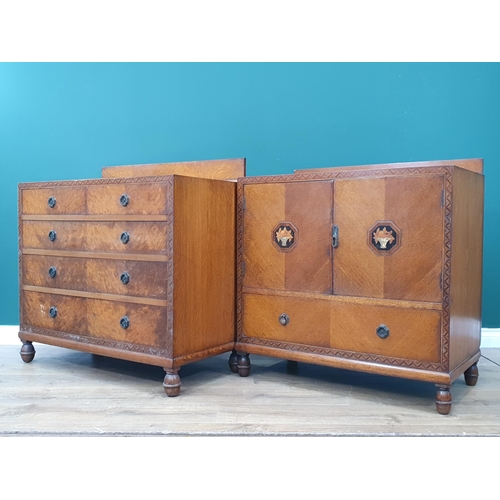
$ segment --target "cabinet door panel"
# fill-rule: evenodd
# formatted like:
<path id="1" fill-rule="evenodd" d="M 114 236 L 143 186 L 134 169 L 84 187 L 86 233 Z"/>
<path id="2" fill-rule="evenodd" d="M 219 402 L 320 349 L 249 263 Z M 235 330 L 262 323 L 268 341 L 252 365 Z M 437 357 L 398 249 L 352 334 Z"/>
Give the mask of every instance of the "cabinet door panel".
<path id="1" fill-rule="evenodd" d="M 444 241 L 442 195 L 444 185 L 442 176 L 422 176 L 345 180 L 334 181 L 334 222 L 339 228 L 339 245 L 334 254 L 334 294 L 344 295 L 437 302 L 441 301 L 442 246 Z M 387 236 L 392 239 L 386 241 L 376 240 L 374 236 Z"/>
<path id="2" fill-rule="evenodd" d="M 253 184 L 245 185 L 244 190 L 246 208 L 244 214 L 244 256 L 245 266 L 244 287 L 255 288 L 315 292 L 325 294 L 332 293 L 332 260 L 331 231 L 332 183 L 328 181 L 312 182 Z"/>

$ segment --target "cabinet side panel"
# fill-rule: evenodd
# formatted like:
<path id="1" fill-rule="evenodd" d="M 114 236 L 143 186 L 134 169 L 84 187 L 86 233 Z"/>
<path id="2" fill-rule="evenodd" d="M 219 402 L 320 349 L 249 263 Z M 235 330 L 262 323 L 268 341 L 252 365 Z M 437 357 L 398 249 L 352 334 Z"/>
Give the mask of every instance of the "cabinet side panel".
<path id="1" fill-rule="evenodd" d="M 235 221 L 236 183 L 230 182 L 175 176 L 174 184 L 174 357 L 184 356 L 235 341 Z"/>
<path id="2" fill-rule="evenodd" d="M 460 169 L 454 169 L 453 178 L 453 212 L 451 282 L 450 359 L 450 371 L 462 362 L 478 352 L 480 343 L 481 318 L 482 278 L 484 176 Z"/>

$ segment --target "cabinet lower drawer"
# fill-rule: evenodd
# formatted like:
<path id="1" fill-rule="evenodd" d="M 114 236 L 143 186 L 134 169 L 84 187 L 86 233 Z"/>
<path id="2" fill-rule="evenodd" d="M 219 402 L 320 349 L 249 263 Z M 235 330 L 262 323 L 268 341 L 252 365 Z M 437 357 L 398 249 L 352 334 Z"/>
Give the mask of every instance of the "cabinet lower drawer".
<path id="1" fill-rule="evenodd" d="M 23 248 L 36 249 L 61 250 L 126 253 L 141 254 L 139 253 L 158 254 L 165 253 L 167 234 L 167 223 L 157 222 L 90 222 L 45 221 L 24 221 L 22 227 Z"/>
<path id="2" fill-rule="evenodd" d="M 333 296 L 327 299 L 243 294 L 243 315 L 242 332 L 244 336 L 293 344 L 331 348 L 334 355 L 336 351 L 356 352 L 398 358 L 434 362 L 440 362 L 441 354 L 441 311 L 421 308 L 370 305 L 369 300 L 362 304 Z"/>
<path id="3" fill-rule="evenodd" d="M 33 327 L 86 337 L 92 337 L 107 340 L 162 348 L 166 348 L 167 316 L 167 308 L 163 307 L 66 296 L 62 295 L 31 292 L 24 291 L 22 295 L 22 323 L 25 328 Z"/>
<path id="4" fill-rule="evenodd" d="M 27 285 L 72 290 L 162 299 L 166 299 L 167 265 L 163 262 L 151 262 L 101 259 L 89 259 L 73 257 L 64 257 L 29 255 L 24 255 L 22 259 L 22 284 Z"/>

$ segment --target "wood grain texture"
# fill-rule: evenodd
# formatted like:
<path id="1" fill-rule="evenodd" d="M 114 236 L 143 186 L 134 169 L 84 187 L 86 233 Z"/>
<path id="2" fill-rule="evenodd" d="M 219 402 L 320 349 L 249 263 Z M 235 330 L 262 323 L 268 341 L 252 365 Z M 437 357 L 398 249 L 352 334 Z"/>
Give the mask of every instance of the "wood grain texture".
<path id="1" fill-rule="evenodd" d="M 238 159 L 206 160 L 199 161 L 183 162 L 159 163 L 155 164 L 129 165 L 106 167 L 102 167 L 102 178 L 117 178 L 143 176 L 174 175 L 172 174 L 194 177 L 198 177 L 223 180 L 228 179 L 234 179 L 245 176 L 246 166 L 246 161 L 243 157 Z"/>
<path id="2" fill-rule="evenodd" d="M 235 183 L 205 179 L 174 176 L 174 240 L 173 244 L 174 286 L 174 358 L 182 356 L 234 341 L 235 335 Z"/>
<path id="3" fill-rule="evenodd" d="M 481 330 L 483 227 L 484 197 L 484 177 L 461 169 L 454 169 L 453 176 L 453 217 L 454 223 L 452 237 L 452 247 L 450 327 L 450 370 L 454 369 L 464 359 L 479 351 Z"/>
<path id="4" fill-rule="evenodd" d="M 331 241 L 331 229 L 332 183 L 327 181 L 296 184 L 282 183 L 259 184 L 245 186 L 244 193 L 245 199 L 243 245 L 245 249 L 245 267 L 244 286 L 249 287 L 331 293 L 332 286 L 331 269 L 332 264 Z M 289 251 L 282 251 L 274 242 L 276 228 L 287 221 L 296 227 L 295 241 Z"/>
<path id="5" fill-rule="evenodd" d="M 118 184 L 110 185 L 95 185 L 86 187 L 87 197 L 87 214 L 102 214 L 107 215 L 114 214 L 125 215 L 136 214 L 141 215 L 164 214 L 166 210 L 166 192 L 165 185 L 161 183 L 152 183 L 148 184 L 132 184 L 122 185 Z M 122 195 L 128 196 L 127 204 L 125 207 L 119 202 Z"/>
<path id="6" fill-rule="evenodd" d="M 35 189 L 24 189 L 19 193 L 22 193 L 22 214 L 44 214 L 48 215 L 71 214 L 84 214 L 86 210 L 86 196 L 85 189 L 78 187 L 55 187 Z M 54 197 L 56 201 L 53 208 L 49 207 L 48 200 L 50 197 Z"/>
<path id="7" fill-rule="evenodd" d="M 294 170 L 294 173 L 321 172 L 334 169 L 337 170 L 370 170 L 382 168 L 398 169 L 401 168 L 416 168 L 442 166 L 455 166 L 478 173 L 483 174 L 484 160 L 480 158 L 475 159 L 445 160 L 430 161 L 408 162 L 385 164 L 375 164 L 356 166 L 349 166 L 329 167 L 305 169 L 300 169 Z"/>
<path id="8" fill-rule="evenodd" d="M 96 338 L 116 341 L 136 345 L 142 345 L 166 349 L 166 340 L 167 320 L 165 307 L 158 307 L 135 304 L 118 303 L 92 299 L 87 299 L 88 334 Z M 120 324 L 120 320 L 126 316 L 130 322 L 130 326 L 125 329 Z"/>

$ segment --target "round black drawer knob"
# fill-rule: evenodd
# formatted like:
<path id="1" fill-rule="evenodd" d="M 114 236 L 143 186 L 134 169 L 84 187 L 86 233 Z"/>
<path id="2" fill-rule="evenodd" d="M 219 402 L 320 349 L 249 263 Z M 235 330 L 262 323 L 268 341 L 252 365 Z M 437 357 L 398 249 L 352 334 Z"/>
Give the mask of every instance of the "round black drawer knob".
<path id="1" fill-rule="evenodd" d="M 51 278 L 55 278 L 57 274 L 57 270 L 56 267 L 53 266 L 49 268 L 48 273 Z"/>
<path id="2" fill-rule="evenodd" d="M 49 207 L 52 208 L 54 208 L 56 204 L 56 198 L 52 196 L 50 197 L 49 197 L 47 202 Z"/>
<path id="3" fill-rule="evenodd" d="M 120 319 L 120 325 L 123 329 L 127 329 L 130 325 L 129 317 L 125 316 Z"/>
<path id="4" fill-rule="evenodd" d="M 49 240 L 53 242 L 54 241 L 56 240 L 56 236 L 57 236 L 55 231 L 53 230 L 51 230 L 48 234 L 48 236 Z"/>
<path id="5" fill-rule="evenodd" d="M 286 314 L 281 314 L 279 317 L 279 322 L 282 326 L 286 326 L 289 323 L 290 319 L 288 315 Z"/>
<path id="6" fill-rule="evenodd" d="M 120 237 L 121 241 L 123 244 L 127 244 L 128 243 L 130 239 L 130 235 L 129 233 L 125 231 L 126 232 L 122 232 Z"/>
<path id="7" fill-rule="evenodd" d="M 390 334 L 389 329 L 386 325 L 382 324 L 378 326 L 376 330 L 377 335 L 382 339 L 386 339 L 389 335 Z"/>
<path id="8" fill-rule="evenodd" d="M 54 306 L 52 306 L 49 310 L 49 314 L 51 318 L 55 318 L 57 316 L 58 312 L 57 308 Z"/>
<path id="9" fill-rule="evenodd" d="M 120 275 L 120 279 L 123 284 L 126 285 L 128 284 L 130 280 L 130 276 L 127 272 L 124 272 Z"/>
<path id="10" fill-rule="evenodd" d="M 120 204 L 124 207 L 125 207 L 129 204 L 129 200 L 130 200 L 128 195 L 126 194 L 122 194 L 120 197 Z"/>

